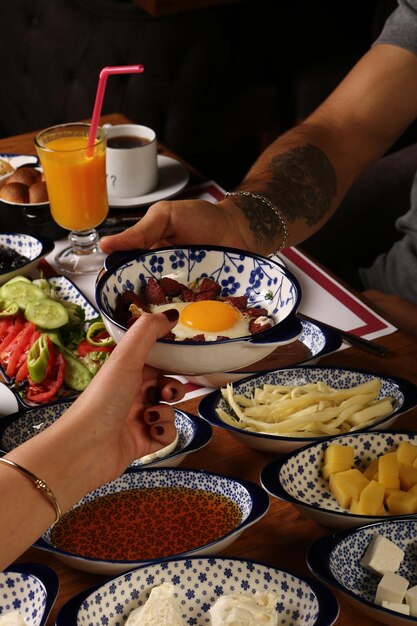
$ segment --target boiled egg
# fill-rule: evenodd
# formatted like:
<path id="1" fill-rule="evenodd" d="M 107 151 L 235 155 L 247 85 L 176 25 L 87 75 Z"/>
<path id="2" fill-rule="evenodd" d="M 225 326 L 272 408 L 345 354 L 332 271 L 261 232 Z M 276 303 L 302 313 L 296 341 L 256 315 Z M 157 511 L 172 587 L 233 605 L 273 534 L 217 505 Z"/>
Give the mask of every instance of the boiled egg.
<path id="1" fill-rule="evenodd" d="M 202 301 L 188 303 L 172 302 L 168 304 L 160 305 L 155 305 L 151 307 L 152 312 L 156 313 L 175 308 L 179 313 L 179 319 L 172 331 L 178 340 L 184 340 L 191 339 L 197 335 L 204 334 L 206 341 L 216 341 L 219 336 L 231 338 L 235 338 L 250 335 L 249 326 L 249 318 L 243 314 L 236 308 L 222 301 L 210 300 L 200 300 Z"/>

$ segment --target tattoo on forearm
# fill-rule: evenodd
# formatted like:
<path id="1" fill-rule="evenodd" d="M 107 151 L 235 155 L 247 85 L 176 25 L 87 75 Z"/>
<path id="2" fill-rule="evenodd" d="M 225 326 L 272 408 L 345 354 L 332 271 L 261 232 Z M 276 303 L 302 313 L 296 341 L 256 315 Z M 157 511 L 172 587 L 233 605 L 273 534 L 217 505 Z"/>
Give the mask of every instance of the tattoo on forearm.
<path id="1" fill-rule="evenodd" d="M 271 178 L 267 184 L 265 196 L 280 209 L 289 223 L 299 219 L 303 219 L 310 227 L 319 222 L 329 210 L 336 191 L 336 176 L 334 168 L 325 154 L 317 147 L 307 143 L 307 145 L 290 149 L 286 152 L 278 155 L 273 158 L 270 165 Z M 248 220 L 250 228 L 257 243 L 275 241 L 278 235 L 282 234 L 282 226 L 268 207 L 255 199 L 244 197 L 235 200 Z M 247 185 L 249 189 L 250 180 L 246 180 Z M 256 191 L 251 184 L 250 189 Z"/>

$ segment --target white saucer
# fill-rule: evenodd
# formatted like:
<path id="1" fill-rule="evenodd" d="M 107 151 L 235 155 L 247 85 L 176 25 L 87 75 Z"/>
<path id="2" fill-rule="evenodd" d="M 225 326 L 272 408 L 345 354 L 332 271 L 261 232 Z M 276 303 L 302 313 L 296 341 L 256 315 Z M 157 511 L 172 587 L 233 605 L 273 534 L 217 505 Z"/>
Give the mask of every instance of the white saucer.
<path id="1" fill-rule="evenodd" d="M 160 200 L 167 199 L 179 193 L 186 185 L 189 179 L 189 173 L 185 167 L 178 161 L 170 157 L 158 154 L 157 159 L 159 179 L 159 184 L 157 189 L 150 193 L 141 196 L 124 198 L 109 196 L 109 204 L 110 208 L 123 208 L 138 207 L 152 204 Z"/>

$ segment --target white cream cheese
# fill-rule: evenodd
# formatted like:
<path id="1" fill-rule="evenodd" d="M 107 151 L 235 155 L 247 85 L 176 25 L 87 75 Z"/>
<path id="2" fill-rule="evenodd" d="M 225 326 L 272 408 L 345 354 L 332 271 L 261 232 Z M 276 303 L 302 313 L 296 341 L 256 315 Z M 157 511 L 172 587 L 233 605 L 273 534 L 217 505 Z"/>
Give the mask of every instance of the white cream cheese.
<path id="1" fill-rule="evenodd" d="M 277 626 L 278 622 L 278 616 L 276 609 L 277 595 L 273 593 L 262 593 L 258 592 L 250 596 L 242 594 L 234 594 L 221 596 L 211 608 L 210 613 L 212 626 L 221 626 L 225 625 L 234 626 L 254 626 L 258 625 L 267 626 Z"/>
<path id="2" fill-rule="evenodd" d="M 174 586 L 169 583 L 164 583 L 153 588 L 147 601 L 144 605 L 135 609 L 130 613 L 126 622 L 125 626 L 185 626 L 185 622 L 182 620 L 178 604 L 174 594 Z"/>
<path id="3" fill-rule="evenodd" d="M 17 610 L 13 610 L 4 614 L 0 616 L 0 626 L 27 626 L 27 623 L 22 616 Z"/>

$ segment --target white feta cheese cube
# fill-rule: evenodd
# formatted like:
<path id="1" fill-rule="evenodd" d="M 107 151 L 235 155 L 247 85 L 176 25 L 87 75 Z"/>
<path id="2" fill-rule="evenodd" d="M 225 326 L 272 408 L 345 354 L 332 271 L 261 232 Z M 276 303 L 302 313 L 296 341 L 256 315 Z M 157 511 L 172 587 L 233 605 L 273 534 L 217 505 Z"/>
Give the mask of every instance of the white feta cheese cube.
<path id="1" fill-rule="evenodd" d="M 410 608 L 410 615 L 416 617 L 417 617 L 417 585 L 408 589 L 405 595 L 405 601 Z"/>
<path id="2" fill-rule="evenodd" d="M 387 572 L 396 572 L 398 569 L 404 557 L 404 551 L 395 544 L 385 537 L 375 533 L 368 546 L 360 562 L 361 565 L 373 573 L 383 576 Z"/>
<path id="3" fill-rule="evenodd" d="M 402 603 L 398 603 L 383 601 L 382 603 L 382 607 L 385 608 L 407 615 L 410 615 L 410 607 L 406 604 Z"/>
<path id="4" fill-rule="evenodd" d="M 387 572 L 381 579 L 378 585 L 375 598 L 375 604 L 382 605 L 383 600 L 392 603 L 401 603 L 409 586 L 409 583 L 407 579 L 393 572 Z"/>

